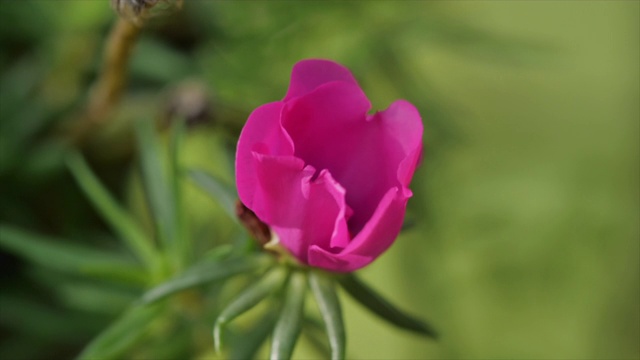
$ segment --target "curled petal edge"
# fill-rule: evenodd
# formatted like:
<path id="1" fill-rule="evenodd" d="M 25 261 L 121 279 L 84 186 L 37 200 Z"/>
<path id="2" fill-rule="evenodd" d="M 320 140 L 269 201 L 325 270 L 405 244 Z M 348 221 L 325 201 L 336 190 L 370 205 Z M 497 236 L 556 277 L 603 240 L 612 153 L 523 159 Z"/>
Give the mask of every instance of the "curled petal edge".
<path id="1" fill-rule="evenodd" d="M 405 192 L 398 188 L 392 188 L 383 197 L 372 217 L 354 239 L 343 249 L 338 252 L 332 252 L 313 244 L 309 249 L 308 261 L 309 265 L 319 267 L 338 272 L 351 272 L 369 264 L 391 246 L 400 232 L 408 199 L 411 193 L 407 188 Z"/>
<path id="2" fill-rule="evenodd" d="M 239 198 L 247 207 L 253 210 L 253 203 L 258 180 L 255 175 L 255 169 L 253 165 L 253 152 L 258 148 L 272 155 L 293 155 L 294 149 L 293 142 L 286 131 L 282 126 L 280 119 L 285 104 L 282 102 L 274 102 L 260 106 L 251 113 L 239 137 L 236 153 L 236 160 L 235 164 L 236 180 Z"/>
<path id="3" fill-rule="evenodd" d="M 323 170 L 316 175 L 316 170 L 296 157 L 277 157 L 254 152 L 254 159 L 259 188 L 256 192 L 253 210 L 259 218 L 270 225 L 279 237 L 281 243 L 303 262 L 307 263 L 307 251 L 310 246 L 318 244 L 325 248 L 331 248 L 337 246 L 346 246 L 349 242 L 349 234 L 346 222 L 352 210 L 346 205 L 344 188 L 332 177 L 329 171 Z"/>

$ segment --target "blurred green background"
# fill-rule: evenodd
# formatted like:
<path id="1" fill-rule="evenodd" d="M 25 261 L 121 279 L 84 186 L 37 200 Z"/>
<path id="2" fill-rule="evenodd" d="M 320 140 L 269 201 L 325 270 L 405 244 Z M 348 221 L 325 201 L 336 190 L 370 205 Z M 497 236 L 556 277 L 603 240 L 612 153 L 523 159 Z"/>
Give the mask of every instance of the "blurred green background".
<path id="1" fill-rule="evenodd" d="M 640 26 L 640 3 L 636 1 L 185 1 L 183 11 L 153 17 L 143 31 L 133 55 L 127 91 L 109 125 L 92 136 L 85 152 L 102 180 L 134 210 L 140 208 L 130 127 L 131 119 L 161 117 L 176 87 L 188 80 L 206 87 L 210 100 L 210 122 L 189 131 L 183 161 L 230 179 L 230 162 L 226 155 L 249 112 L 258 105 L 284 97 L 292 65 L 302 58 L 316 57 L 334 59 L 350 68 L 377 109 L 384 109 L 396 98 L 408 99 L 420 109 L 425 125 L 425 157 L 414 179 L 408 217 L 415 223 L 380 260 L 359 272 L 372 286 L 404 308 L 431 321 L 443 336 L 435 342 L 392 328 L 344 297 L 348 336 L 348 359 L 482 358 L 487 359 L 640 359 L 640 147 Z M 107 1 L 3 1 L 0 7 L 0 222 L 85 243 L 109 244 L 109 232 L 86 203 L 64 166 L 64 134 L 71 114 L 82 105 L 98 69 L 104 40 L 115 17 Z M 110 308 L 87 306 L 98 294 L 86 284 L 68 283 L 6 251 L 1 254 L 0 354 L 3 359 L 71 357 L 125 306 L 127 298 L 109 300 Z M 192 230 L 215 245 L 229 237 L 229 226 L 217 207 L 195 190 L 188 194 Z M 303 341 L 298 347 L 297 358 L 317 357 Z"/>

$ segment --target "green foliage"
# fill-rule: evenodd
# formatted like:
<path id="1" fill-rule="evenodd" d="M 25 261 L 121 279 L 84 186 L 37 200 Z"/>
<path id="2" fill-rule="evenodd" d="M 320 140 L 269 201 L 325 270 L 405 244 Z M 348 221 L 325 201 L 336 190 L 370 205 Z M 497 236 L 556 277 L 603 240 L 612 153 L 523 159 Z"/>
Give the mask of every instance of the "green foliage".
<path id="1" fill-rule="evenodd" d="M 286 272 L 280 268 L 276 268 L 271 271 L 236 297 L 234 301 L 222 310 L 220 314 L 217 318 L 213 329 L 214 345 L 218 353 L 221 347 L 222 341 L 221 333 L 224 326 L 238 316 L 255 306 L 270 294 L 277 291 L 283 284 L 286 278 Z"/>
<path id="2" fill-rule="evenodd" d="M 270 359 L 274 360 L 281 359 L 288 359 L 292 356 L 294 347 L 301 329 L 304 316 L 304 305 L 307 283 L 306 274 L 301 272 L 295 272 L 291 274 L 287 287 L 286 295 L 279 318 L 274 327 L 271 343 Z"/>
<path id="3" fill-rule="evenodd" d="M 152 271 L 158 271 L 161 259 L 157 251 L 153 246 L 150 239 L 131 218 L 125 209 L 121 208 L 91 171 L 87 164 L 79 154 L 73 153 L 69 156 L 68 162 L 69 168 L 80 186 L 86 195 L 92 202 L 95 207 L 134 254 Z"/>
<path id="4" fill-rule="evenodd" d="M 58 239 L 35 234 L 2 224 L 0 228 L 0 244 L 4 249 L 24 258 L 37 265 L 58 271 L 95 278 L 139 285 L 146 285 L 149 281 L 149 275 L 145 270 L 122 254 L 115 253 L 94 247 L 84 246 Z"/>
<path id="5" fill-rule="evenodd" d="M 199 170 L 190 170 L 189 174 L 194 182 L 200 186 L 204 190 L 213 198 L 217 200 L 232 220 L 237 221 L 235 208 L 236 200 L 235 190 L 216 177 Z"/>
<path id="6" fill-rule="evenodd" d="M 123 357 L 127 352 L 147 335 L 150 326 L 153 321 L 157 320 L 163 309 L 158 306 L 153 307 L 137 307 L 128 311 L 87 345 L 78 358 L 82 360 L 103 359 L 118 359 Z"/>
<path id="7" fill-rule="evenodd" d="M 398 309 L 378 294 L 368 286 L 360 281 L 353 273 L 340 278 L 340 285 L 355 299 L 372 312 L 391 323 L 401 328 L 416 332 L 434 338 L 438 337 L 435 331 L 431 326 L 415 317 L 409 315 Z"/>
<path id="8" fill-rule="evenodd" d="M 341 306 L 335 290 L 333 281 L 328 277 L 312 271 L 309 275 L 309 284 L 319 308 L 326 327 L 326 331 L 331 349 L 331 360 L 345 359 L 346 347 L 346 341 Z"/>
<path id="9" fill-rule="evenodd" d="M 176 243 L 178 239 L 178 221 L 176 213 L 178 206 L 174 203 L 175 199 L 173 192 L 174 188 L 167 182 L 168 178 L 167 173 L 163 167 L 159 146 L 155 140 L 155 135 L 152 122 L 148 121 L 138 121 L 136 124 L 136 132 L 139 148 L 142 172 L 147 199 L 149 206 L 154 217 L 154 222 L 158 227 L 157 232 L 159 237 L 162 241 L 163 246 L 170 252 L 176 252 Z"/>
<path id="10" fill-rule="evenodd" d="M 264 315 L 252 324 L 250 328 L 244 332 L 238 334 L 231 340 L 235 339 L 236 343 L 231 343 L 231 349 L 228 356 L 229 359 L 254 359 L 261 346 L 272 332 L 279 314 L 271 308 L 268 312 L 267 310 Z"/>
<path id="11" fill-rule="evenodd" d="M 197 286 L 203 285 L 211 282 L 224 280 L 230 277 L 243 273 L 257 271 L 270 263 L 270 259 L 262 255 L 234 258 L 223 261 L 216 261 L 199 263 L 188 269 L 178 276 L 160 284 L 146 292 L 141 299 L 141 304 L 149 304 L 162 299 L 177 292 Z"/>

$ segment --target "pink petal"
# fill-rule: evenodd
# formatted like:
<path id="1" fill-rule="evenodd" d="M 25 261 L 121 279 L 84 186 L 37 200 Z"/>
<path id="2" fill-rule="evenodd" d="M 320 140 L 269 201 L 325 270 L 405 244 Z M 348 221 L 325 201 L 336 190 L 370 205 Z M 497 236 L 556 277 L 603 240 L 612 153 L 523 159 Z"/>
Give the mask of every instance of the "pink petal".
<path id="1" fill-rule="evenodd" d="M 392 188 L 384 195 L 371 219 L 351 242 L 342 250 L 338 252 L 329 251 L 319 246 L 313 245 L 309 248 L 308 261 L 310 265 L 340 272 L 350 272 L 366 266 L 390 247 L 400 232 L 402 225 L 408 198 L 397 188 Z"/>
<path id="2" fill-rule="evenodd" d="M 284 106 L 283 102 L 275 102 L 267 104 L 261 106 L 252 112 L 247 121 L 242 131 L 237 145 L 236 162 L 236 180 L 239 198 L 248 208 L 253 209 L 253 200 L 257 185 L 257 180 L 255 176 L 255 172 L 253 154 L 254 149 L 259 148 L 266 153 L 276 155 L 293 155 L 293 143 L 283 128 L 280 123 L 281 112 Z"/>
<path id="3" fill-rule="evenodd" d="M 318 169 L 328 169 L 336 180 L 347 190 L 346 197 L 347 203 L 353 210 L 353 215 L 349 221 L 349 228 L 352 234 L 358 233 L 370 219 L 385 193 L 391 188 L 397 187 L 404 191 L 416 166 L 421 147 L 422 123 L 419 114 L 412 105 L 405 101 L 398 101 L 391 105 L 388 110 L 369 116 L 365 115 L 370 108 L 370 103 L 360 88 L 353 84 L 333 82 L 321 86 L 312 92 L 288 102 L 282 112 L 282 123 L 294 144 L 296 156 Z"/>
<path id="4" fill-rule="evenodd" d="M 386 110 L 376 113 L 371 120 L 381 122 L 386 130 L 387 135 L 395 140 L 395 142 L 401 146 L 402 150 L 398 160 L 400 160 L 397 175 L 399 182 L 406 187 L 408 186 L 419 163 L 420 158 L 422 154 L 422 148 L 423 126 L 420 114 L 412 104 L 404 100 L 397 100 L 389 106 Z"/>
<path id="5" fill-rule="evenodd" d="M 307 262 L 307 249 L 313 244 L 330 249 L 333 242 L 345 246 L 349 243 L 349 236 L 345 218 L 347 210 L 345 202 L 345 190 L 333 179 L 328 171 L 324 170 L 314 180 L 315 168 L 305 165 L 301 160 L 293 157 L 276 157 L 255 152 L 254 157 L 258 185 L 252 209 L 260 219 L 269 224 L 279 237 L 281 243 L 303 262 Z"/>
<path id="6" fill-rule="evenodd" d="M 281 243 L 303 262 L 334 271 L 352 271 L 367 265 L 391 246 L 401 229 L 407 201 L 412 194 L 408 187 L 422 152 L 422 123 L 419 113 L 410 103 L 400 100 L 391 104 L 387 110 L 369 115 L 370 103 L 349 71 L 340 65 L 327 60 L 307 60 L 299 63 L 293 69 L 291 83 L 285 100 L 261 106 L 252 113 L 240 136 L 236 160 L 236 178 L 240 200 L 279 235 Z"/>
<path id="7" fill-rule="evenodd" d="M 284 101 L 287 101 L 295 97 L 302 96 L 314 90 L 318 87 L 326 83 L 334 81 L 341 81 L 357 85 L 357 82 L 349 70 L 345 67 L 332 61 L 318 59 L 302 60 L 294 65 L 292 72 L 291 79 L 288 91 Z"/>

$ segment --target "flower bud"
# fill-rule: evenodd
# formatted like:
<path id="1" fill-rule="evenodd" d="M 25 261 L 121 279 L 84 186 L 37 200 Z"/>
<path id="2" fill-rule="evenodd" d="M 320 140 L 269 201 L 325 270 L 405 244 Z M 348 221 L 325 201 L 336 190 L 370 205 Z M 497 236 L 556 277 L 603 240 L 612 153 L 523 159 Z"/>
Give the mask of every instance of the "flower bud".
<path id="1" fill-rule="evenodd" d="M 169 7 L 175 7 L 180 8 L 182 4 L 183 0 L 111 0 L 111 4 L 112 6 L 120 16 L 129 20 L 138 25 L 141 25 L 142 21 L 146 19 L 150 15 L 149 11 L 154 7 L 160 3 L 164 3 L 169 5 Z"/>
<path id="2" fill-rule="evenodd" d="M 413 105 L 403 100 L 394 101 L 386 110 L 369 115 L 371 104 L 348 69 L 336 63 L 325 60 L 304 60 L 294 66 L 289 89 L 284 99 L 259 106 L 249 117 L 239 138 L 236 157 L 236 180 L 240 201 L 276 234 L 280 242 L 302 263 L 332 271 L 349 272 L 366 266 L 391 246 L 401 230 L 407 202 L 412 195 L 409 185 L 421 157 L 423 127 L 420 115 Z"/>

